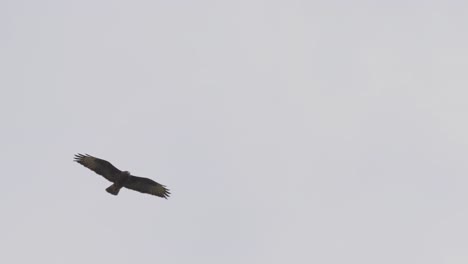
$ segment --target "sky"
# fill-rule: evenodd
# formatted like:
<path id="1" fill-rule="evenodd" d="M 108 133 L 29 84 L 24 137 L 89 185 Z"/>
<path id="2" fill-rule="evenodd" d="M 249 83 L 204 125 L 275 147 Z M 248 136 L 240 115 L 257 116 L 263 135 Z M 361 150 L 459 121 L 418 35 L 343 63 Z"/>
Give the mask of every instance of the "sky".
<path id="1" fill-rule="evenodd" d="M 468 125 L 466 121 L 468 89 L 468 1 L 360 1 L 245 0 L 235 1 L 143 1 L 102 0 L 64 1 L 4 0 L 0 2 L 0 158 L 2 167 L 0 201 L 0 263 L 217 263 L 415 264 L 455 264 L 468 262 Z M 166 185 L 173 195 L 167 200 L 125 189 L 113 197 L 104 190 L 112 183 L 72 161 L 75 153 L 86 153 L 108 160 L 118 168 Z"/>

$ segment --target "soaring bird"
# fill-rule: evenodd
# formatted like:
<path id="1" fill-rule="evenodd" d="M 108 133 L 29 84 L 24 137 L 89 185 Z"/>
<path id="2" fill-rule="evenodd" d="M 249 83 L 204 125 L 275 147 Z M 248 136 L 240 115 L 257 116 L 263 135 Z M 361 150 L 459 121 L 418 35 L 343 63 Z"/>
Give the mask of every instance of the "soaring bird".
<path id="1" fill-rule="evenodd" d="M 164 186 L 150 179 L 131 175 L 129 171 L 122 171 L 113 166 L 111 163 L 105 160 L 97 158 L 87 154 L 76 154 L 73 160 L 107 179 L 113 184 L 105 190 L 112 195 L 118 195 L 119 191 L 123 187 L 143 193 L 145 193 L 161 197 L 167 199 L 171 192 Z"/>

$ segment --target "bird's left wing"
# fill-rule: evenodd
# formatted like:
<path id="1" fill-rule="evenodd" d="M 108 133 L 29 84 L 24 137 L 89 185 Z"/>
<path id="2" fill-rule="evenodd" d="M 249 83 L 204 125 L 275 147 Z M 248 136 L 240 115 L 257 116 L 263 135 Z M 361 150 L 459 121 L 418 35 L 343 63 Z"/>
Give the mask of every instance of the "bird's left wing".
<path id="1" fill-rule="evenodd" d="M 150 179 L 136 176 L 130 176 L 129 178 L 124 185 L 124 187 L 143 193 L 145 193 L 153 195 L 167 199 L 170 195 L 170 191 L 166 188 L 166 186 L 160 184 Z"/>

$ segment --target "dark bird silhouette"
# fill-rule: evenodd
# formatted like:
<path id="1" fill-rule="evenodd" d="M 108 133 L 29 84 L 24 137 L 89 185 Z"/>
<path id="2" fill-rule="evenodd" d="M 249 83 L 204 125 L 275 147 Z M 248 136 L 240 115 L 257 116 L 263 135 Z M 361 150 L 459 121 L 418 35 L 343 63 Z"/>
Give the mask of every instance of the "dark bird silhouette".
<path id="1" fill-rule="evenodd" d="M 170 193 L 166 186 L 160 184 L 150 179 L 131 175 L 129 171 L 122 171 L 113 166 L 111 163 L 105 160 L 97 158 L 87 154 L 76 154 L 73 161 L 75 161 L 105 178 L 113 183 L 113 184 L 105 190 L 113 195 L 118 195 L 120 189 L 124 187 L 132 190 L 157 196 L 167 199 L 169 197 Z"/>

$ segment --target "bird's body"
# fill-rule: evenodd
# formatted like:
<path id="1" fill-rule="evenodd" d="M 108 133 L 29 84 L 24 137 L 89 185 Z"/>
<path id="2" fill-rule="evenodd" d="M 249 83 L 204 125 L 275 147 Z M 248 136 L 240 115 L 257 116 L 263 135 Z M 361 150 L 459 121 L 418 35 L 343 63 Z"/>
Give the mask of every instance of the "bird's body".
<path id="1" fill-rule="evenodd" d="M 114 195 L 118 195 L 120 189 L 124 187 L 130 189 L 140 192 L 158 196 L 166 199 L 169 197 L 170 193 L 166 186 L 160 184 L 150 179 L 131 175 L 129 171 L 122 171 L 113 166 L 111 163 L 105 160 L 94 157 L 90 155 L 76 154 L 74 160 L 84 166 L 107 179 L 108 180 L 114 183 L 105 190 Z"/>

